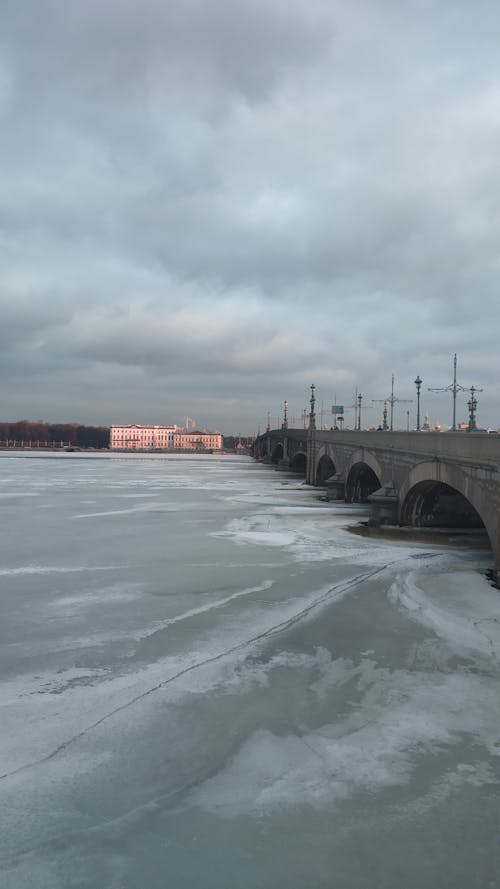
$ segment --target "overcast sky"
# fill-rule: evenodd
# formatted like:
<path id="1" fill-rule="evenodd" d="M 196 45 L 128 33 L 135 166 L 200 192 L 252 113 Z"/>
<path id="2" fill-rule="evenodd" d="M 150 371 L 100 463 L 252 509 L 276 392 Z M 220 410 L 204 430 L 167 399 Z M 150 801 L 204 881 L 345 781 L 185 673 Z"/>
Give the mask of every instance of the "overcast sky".
<path id="1" fill-rule="evenodd" d="M 357 384 L 367 405 L 390 394 L 393 372 L 397 397 L 415 399 L 414 378 L 422 376 L 422 409 L 433 422 L 451 423 L 452 397 L 426 391 L 452 382 L 453 353 L 458 353 L 458 382 L 479 387 L 478 422 L 500 427 L 499 285 L 500 261 L 500 4 L 495 0 L 183 0 L 0 0 L 0 420 L 39 419 L 109 424 L 116 422 L 180 422 L 188 415 L 201 427 L 248 434 L 265 427 L 267 410 L 275 421 L 288 398 L 292 418 L 308 405 L 309 387 L 314 381 L 319 405 L 352 404 Z M 395 409 L 396 425 L 414 424 L 415 402 Z M 363 415 L 367 425 L 380 422 L 381 404 Z M 466 395 L 457 399 L 457 420 L 467 419 Z"/>

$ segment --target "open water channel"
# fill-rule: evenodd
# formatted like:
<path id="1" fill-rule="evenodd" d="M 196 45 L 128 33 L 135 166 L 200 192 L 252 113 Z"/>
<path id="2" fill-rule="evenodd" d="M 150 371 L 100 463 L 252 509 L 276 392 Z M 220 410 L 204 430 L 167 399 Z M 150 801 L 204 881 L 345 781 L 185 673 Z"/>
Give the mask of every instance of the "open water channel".
<path id="1" fill-rule="evenodd" d="M 298 478 L 242 458 L 212 457 L 186 459 L 142 456 L 22 455 L 2 453 L 0 459 L 0 882 L 2 889 L 330 889 L 495 889 L 500 885 L 500 595 L 484 577 L 491 556 L 483 550 L 418 540 L 389 541 L 352 535 L 346 527 L 363 520 L 363 507 L 327 504 Z"/>

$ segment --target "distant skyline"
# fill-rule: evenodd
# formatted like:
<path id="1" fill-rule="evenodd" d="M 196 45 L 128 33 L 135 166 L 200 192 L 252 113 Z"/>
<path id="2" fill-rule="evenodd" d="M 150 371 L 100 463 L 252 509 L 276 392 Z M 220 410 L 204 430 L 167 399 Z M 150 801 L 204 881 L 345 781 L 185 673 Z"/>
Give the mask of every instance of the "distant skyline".
<path id="1" fill-rule="evenodd" d="M 415 376 L 422 377 L 421 418 L 451 425 L 452 395 L 426 391 L 452 383 L 454 352 L 458 354 L 458 383 L 479 388 L 477 424 L 500 428 L 499 278 L 500 266 L 500 60 L 498 50 L 500 7 L 492 0 L 404 0 L 396 5 L 383 0 L 159 0 L 64 3 L 57 0 L 3 1 L 0 46 L 0 420 L 40 419 L 107 425 L 130 422 L 182 423 L 188 414 L 199 426 L 243 435 L 265 428 L 267 411 L 277 420 L 287 398 L 290 418 L 308 409 L 309 385 L 316 385 L 317 407 L 353 403 L 356 385 L 367 407 L 390 394 L 393 372 L 396 396 L 414 403 L 394 406 L 395 427 L 415 426 Z M 364 425 L 379 425 L 383 406 L 376 404 L 363 417 Z M 457 397 L 457 422 L 467 421 L 467 392 Z"/>

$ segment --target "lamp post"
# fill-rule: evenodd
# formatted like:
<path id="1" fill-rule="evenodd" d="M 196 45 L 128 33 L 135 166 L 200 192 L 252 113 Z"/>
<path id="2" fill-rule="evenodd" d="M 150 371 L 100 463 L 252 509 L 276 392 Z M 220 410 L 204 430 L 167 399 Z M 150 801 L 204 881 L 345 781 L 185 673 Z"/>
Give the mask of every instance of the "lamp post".
<path id="1" fill-rule="evenodd" d="M 288 402 L 286 399 L 284 402 L 284 416 L 282 429 L 287 431 L 288 427 Z"/>
<path id="2" fill-rule="evenodd" d="M 469 420 L 467 432 L 472 432 L 477 431 L 476 418 L 477 400 L 478 399 L 474 397 L 476 392 L 480 392 L 483 390 L 471 386 L 470 389 L 471 396 L 467 403 L 469 410 Z"/>
<path id="3" fill-rule="evenodd" d="M 384 402 L 384 410 L 385 416 L 384 425 L 383 427 L 385 431 L 388 427 L 387 426 L 387 404 L 390 404 L 390 431 L 393 432 L 393 423 L 394 403 L 410 403 L 411 400 L 395 398 L 394 393 L 394 374 L 392 374 L 391 395 L 390 397 L 383 399 L 372 399 L 373 401 L 380 402 Z"/>
<path id="4" fill-rule="evenodd" d="M 457 392 L 461 391 L 465 392 L 466 390 L 464 387 L 457 383 L 457 356 L 455 352 L 453 364 L 454 370 L 453 383 L 446 387 L 438 388 L 429 388 L 428 391 L 440 392 L 451 391 L 453 396 L 453 416 L 452 431 L 456 432 L 456 400 Z"/>
<path id="5" fill-rule="evenodd" d="M 416 430 L 420 432 L 420 392 L 422 381 L 418 374 L 414 382 L 415 382 L 417 393 L 417 415 Z"/>
<path id="6" fill-rule="evenodd" d="M 316 428 L 315 403 L 315 386 L 313 383 L 310 388 L 311 390 L 310 404 L 309 423 L 309 427 L 311 430 Z"/>
<path id="7" fill-rule="evenodd" d="M 361 413 L 362 399 L 362 395 L 360 392 L 357 397 L 358 407 L 358 419 L 357 428 L 359 432 L 361 429 Z"/>

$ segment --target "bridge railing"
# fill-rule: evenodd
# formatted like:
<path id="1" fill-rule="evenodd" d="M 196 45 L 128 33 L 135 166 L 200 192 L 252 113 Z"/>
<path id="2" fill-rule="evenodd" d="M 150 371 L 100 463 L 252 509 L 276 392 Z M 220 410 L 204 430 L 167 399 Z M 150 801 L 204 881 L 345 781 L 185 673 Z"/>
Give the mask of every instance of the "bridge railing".
<path id="1" fill-rule="evenodd" d="M 364 447 L 376 450 L 398 450 L 404 452 L 409 452 L 431 458 L 461 459 L 500 464 L 500 435 L 481 433 L 416 432 L 363 430 L 357 431 L 324 431 L 316 430 L 314 436 L 316 443 L 329 442 L 340 445 Z"/>

